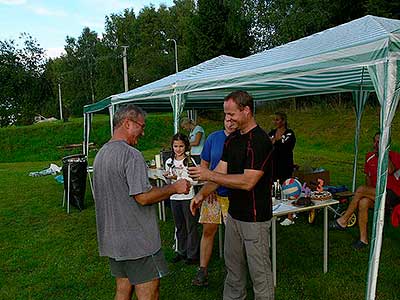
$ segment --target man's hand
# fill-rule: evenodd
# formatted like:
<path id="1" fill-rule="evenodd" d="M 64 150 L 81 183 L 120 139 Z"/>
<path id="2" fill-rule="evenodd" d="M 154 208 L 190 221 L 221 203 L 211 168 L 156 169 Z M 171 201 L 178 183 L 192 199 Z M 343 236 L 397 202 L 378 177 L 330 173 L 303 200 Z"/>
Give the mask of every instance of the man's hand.
<path id="1" fill-rule="evenodd" d="M 197 209 L 200 208 L 201 205 L 203 200 L 203 196 L 199 194 L 196 194 L 194 198 L 191 201 L 190 206 L 190 210 L 193 216 L 195 216 L 196 212 Z"/>
<path id="2" fill-rule="evenodd" d="M 184 179 L 181 179 L 177 181 L 172 185 L 175 189 L 177 194 L 188 194 L 190 190 L 191 186 L 190 182 L 188 180 Z"/>
<path id="3" fill-rule="evenodd" d="M 188 169 L 190 177 L 194 180 L 201 181 L 209 181 L 212 173 L 208 168 L 200 167 L 202 166 L 198 166 L 196 167 L 189 167 Z"/>

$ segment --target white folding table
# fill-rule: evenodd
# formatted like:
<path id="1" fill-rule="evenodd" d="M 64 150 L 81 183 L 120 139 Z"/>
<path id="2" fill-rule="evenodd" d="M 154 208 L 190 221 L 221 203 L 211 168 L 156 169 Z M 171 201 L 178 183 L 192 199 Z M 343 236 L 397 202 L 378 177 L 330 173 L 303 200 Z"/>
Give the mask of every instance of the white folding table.
<path id="1" fill-rule="evenodd" d="M 305 212 L 315 209 L 324 209 L 324 220 L 323 225 L 324 229 L 323 238 L 323 271 L 325 274 L 328 270 L 328 207 L 340 203 L 336 200 L 330 199 L 331 200 L 319 201 L 314 201 L 314 206 L 302 207 L 298 207 L 290 205 L 290 201 L 279 201 L 273 206 L 272 231 L 271 237 L 272 241 L 272 264 L 273 278 L 274 286 L 276 286 L 276 225 L 276 221 L 277 217 L 286 215 L 290 213 L 294 213 Z"/>

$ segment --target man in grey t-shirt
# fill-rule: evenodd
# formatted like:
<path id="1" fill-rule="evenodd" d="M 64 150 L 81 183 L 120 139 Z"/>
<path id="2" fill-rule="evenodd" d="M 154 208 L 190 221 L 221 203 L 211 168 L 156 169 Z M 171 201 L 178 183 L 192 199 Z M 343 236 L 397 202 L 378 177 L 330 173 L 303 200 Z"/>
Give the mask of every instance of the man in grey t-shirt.
<path id="1" fill-rule="evenodd" d="M 168 272 L 165 259 L 161 249 L 161 243 L 155 208 L 152 204 L 159 202 L 173 194 L 180 193 L 189 193 L 190 183 L 185 180 L 180 180 L 172 185 L 168 185 L 162 188 L 152 187 L 148 181 L 147 168 L 142 153 L 133 147 L 144 133 L 145 123 L 145 113 L 140 108 L 133 105 L 127 105 L 118 110 L 114 115 L 113 122 L 114 130 L 112 139 L 101 148 L 94 161 L 94 185 L 98 241 L 100 255 L 109 257 L 112 276 L 116 277 L 116 299 L 131 299 L 134 285 L 136 294 L 138 299 L 158 299 L 159 289 L 159 279 Z"/>

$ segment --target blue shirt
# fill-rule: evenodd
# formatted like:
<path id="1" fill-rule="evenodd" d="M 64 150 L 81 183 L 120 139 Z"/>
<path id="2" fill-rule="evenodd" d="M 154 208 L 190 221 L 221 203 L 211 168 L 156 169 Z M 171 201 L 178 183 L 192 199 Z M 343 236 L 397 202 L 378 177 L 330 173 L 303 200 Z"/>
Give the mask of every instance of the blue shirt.
<path id="1" fill-rule="evenodd" d="M 222 156 L 225 141 L 227 137 L 224 132 L 224 130 L 220 130 L 214 132 L 210 134 L 205 142 L 203 149 L 201 153 L 201 159 L 207 161 L 210 165 L 210 170 L 214 170 L 218 164 Z M 229 189 L 222 186 L 217 189 L 217 194 L 224 197 L 228 195 Z"/>

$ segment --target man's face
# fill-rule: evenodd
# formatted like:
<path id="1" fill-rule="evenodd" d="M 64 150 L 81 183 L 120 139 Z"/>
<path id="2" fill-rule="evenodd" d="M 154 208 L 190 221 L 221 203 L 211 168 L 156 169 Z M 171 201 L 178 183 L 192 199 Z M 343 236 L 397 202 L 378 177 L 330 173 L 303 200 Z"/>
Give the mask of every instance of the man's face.
<path id="1" fill-rule="evenodd" d="M 128 141 L 131 146 L 133 146 L 137 144 L 140 137 L 144 136 L 145 124 L 145 120 L 143 116 L 142 115 L 138 115 L 137 120 L 133 120 L 128 118 L 125 120 L 127 128 L 128 136 Z"/>
<path id="2" fill-rule="evenodd" d="M 375 151 L 378 152 L 379 148 L 379 144 L 380 136 L 378 133 L 374 138 L 374 142 L 373 146 Z"/>
<path id="3" fill-rule="evenodd" d="M 227 133 L 230 134 L 236 130 L 237 128 L 236 124 L 231 120 L 227 120 L 227 119 L 225 116 L 224 123 L 224 127 Z"/>
<path id="4" fill-rule="evenodd" d="M 240 110 L 239 106 L 231 99 L 224 101 L 224 106 L 225 120 L 229 122 L 232 122 L 232 125 L 239 129 L 243 128 L 248 118 L 249 114 L 249 107 L 246 106 L 244 109 Z"/>

